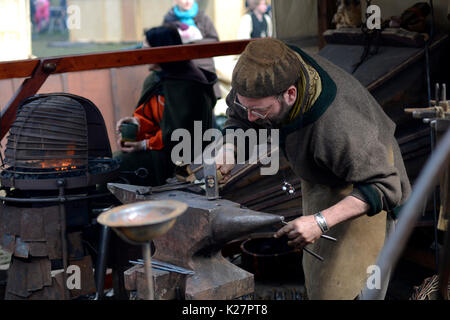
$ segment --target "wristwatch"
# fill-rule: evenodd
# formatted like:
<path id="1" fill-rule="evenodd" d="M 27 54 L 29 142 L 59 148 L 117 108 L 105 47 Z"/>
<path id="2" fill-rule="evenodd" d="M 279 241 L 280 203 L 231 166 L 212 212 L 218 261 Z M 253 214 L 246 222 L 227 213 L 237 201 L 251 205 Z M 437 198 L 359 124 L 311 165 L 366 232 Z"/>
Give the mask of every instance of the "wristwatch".
<path id="1" fill-rule="evenodd" d="M 320 211 L 318 213 L 314 214 L 314 217 L 319 227 L 323 233 L 326 233 L 329 229 L 328 225 L 325 219 Z"/>

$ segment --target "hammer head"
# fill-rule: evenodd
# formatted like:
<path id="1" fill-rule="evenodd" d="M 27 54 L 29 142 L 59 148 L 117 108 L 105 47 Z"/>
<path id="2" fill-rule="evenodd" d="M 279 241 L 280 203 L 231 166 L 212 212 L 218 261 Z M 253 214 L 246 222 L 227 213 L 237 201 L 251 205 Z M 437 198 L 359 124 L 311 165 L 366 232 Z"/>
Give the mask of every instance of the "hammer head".
<path id="1" fill-rule="evenodd" d="M 215 159 L 211 158 L 207 160 L 209 161 L 205 161 L 203 165 L 204 167 L 204 172 L 205 186 L 206 196 L 208 200 L 214 200 L 219 198 L 218 178 Z"/>

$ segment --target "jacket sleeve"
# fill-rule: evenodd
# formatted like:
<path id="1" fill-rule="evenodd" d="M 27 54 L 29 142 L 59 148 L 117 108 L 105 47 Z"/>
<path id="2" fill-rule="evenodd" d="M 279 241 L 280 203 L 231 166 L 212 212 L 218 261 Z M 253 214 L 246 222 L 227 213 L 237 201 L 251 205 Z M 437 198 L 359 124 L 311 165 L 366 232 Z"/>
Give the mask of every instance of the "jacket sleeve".
<path id="1" fill-rule="evenodd" d="M 219 37 L 215 27 L 212 21 L 206 14 L 202 14 L 202 16 L 201 21 L 200 21 L 198 26 L 202 34 L 203 38 L 202 40 L 198 41 L 198 43 L 207 42 L 217 42 L 219 41 Z"/>
<path id="2" fill-rule="evenodd" d="M 310 146 L 316 164 L 331 171 L 336 176 L 345 182 L 353 184 L 354 189 L 351 195 L 369 204 L 370 208 L 369 216 L 377 214 L 382 210 L 391 211 L 401 204 L 402 190 L 400 175 L 394 163 L 394 147 L 395 139 L 393 138 L 387 143 L 379 138 L 381 135 L 380 128 L 369 119 L 359 115 L 339 114 L 330 121 L 315 125 L 314 132 Z"/>
<path id="3" fill-rule="evenodd" d="M 162 131 L 159 124 L 160 123 L 164 108 L 164 100 L 161 102 L 157 101 L 164 98 L 156 96 L 150 100 L 139 107 L 134 113 L 134 117 L 138 119 L 140 126 L 137 136 L 137 141 L 146 140 L 146 145 L 148 150 L 161 150 L 164 146 L 162 138 Z"/>

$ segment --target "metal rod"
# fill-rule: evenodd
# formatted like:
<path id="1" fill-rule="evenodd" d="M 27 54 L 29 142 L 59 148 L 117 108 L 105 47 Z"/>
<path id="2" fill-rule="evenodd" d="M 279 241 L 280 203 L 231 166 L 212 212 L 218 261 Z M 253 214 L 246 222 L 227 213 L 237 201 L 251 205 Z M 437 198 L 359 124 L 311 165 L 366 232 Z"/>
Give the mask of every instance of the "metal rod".
<path id="1" fill-rule="evenodd" d="M 439 98 L 440 94 L 439 96 L 440 87 L 439 83 L 436 83 L 435 88 L 435 103 L 437 107 L 439 104 Z M 431 106 L 431 103 L 430 104 Z"/>
<path id="2" fill-rule="evenodd" d="M 106 273 L 107 266 L 106 261 L 107 263 L 107 256 L 109 245 L 111 230 L 108 226 L 101 226 L 99 249 L 96 266 L 95 273 L 96 288 L 97 290 L 95 300 L 99 300 L 103 299 L 104 293 L 104 285 Z"/>
<path id="3" fill-rule="evenodd" d="M 152 262 L 152 269 L 160 270 L 188 275 L 196 274 L 192 271 L 184 271 L 168 267 L 159 265 L 155 265 L 153 261 Z M 136 261 L 130 260 L 129 263 L 136 265 L 144 265 L 144 262 L 142 261 Z"/>
<path id="4" fill-rule="evenodd" d="M 167 271 L 179 272 L 177 273 L 188 274 L 195 274 L 195 272 L 191 270 L 190 270 L 180 267 L 167 263 L 156 260 L 152 260 L 152 267 L 156 267 L 155 266 L 159 267 L 163 267 L 170 270 Z M 144 262 L 143 259 L 138 259 L 138 261 L 137 262 L 133 261 L 129 261 L 132 263 L 141 264 Z"/>
<path id="5" fill-rule="evenodd" d="M 304 246 L 303 250 L 308 253 L 310 254 L 321 261 L 324 261 L 323 257 L 322 257 L 319 255 L 315 253 L 309 249 L 305 247 Z"/>
<path id="6" fill-rule="evenodd" d="M 438 233 L 438 226 L 437 205 L 437 186 L 434 186 L 432 194 L 433 196 L 433 218 L 434 230 L 435 252 L 435 263 L 436 273 L 439 273 L 439 254 Z M 432 125 L 430 128 L 431 150 L 432 154 L 435 148 L 436 140 L 435 127 L 434 129 Z"/>
<path id="7" fill-rule="evenodd" d="M 85 196 L 67 196 L 48 198 L 18 198 L 6 197 L 0 196 L 0 200 L 2 201 L 19 202 L 25 203 L 54 202 L 62 202 L 75 201 L 89 199 L 104 197 L 110 195 L 110 193 L 103 193 L 101 194 L 97 194 Z"/>
<path id="8" fill-rule="evenodd" d="M 321 235 L 321 238 L 335 242 L 337 242 L 337 239 L 333 237 L 325 235 Z"/>
<path id="9" fill-rule="evenodd" d="M 442 86 L 442 92 L 441 90 L 442 96 L 441 101 L 445 102 L 447 101 L 446 92 L 446 83 L 443 83 Z"/>
<path id="10" fill-rule="evenodd" d="M 426 68 L 426 72 L 427 90 L 427 95 L 428 107 L 432 107 L 431 100 L 431 88 L 430 73 L 430 69 L 429 50 L 429 44 L 427 41 L 425 44 L 424 54 L 425 53 Z"/>
<path id="11" fill-rule="evenodd" d="M 59 203 L 61 233 L 60 236 L 61 236 L 62 246 L 61 244 L 62 250 L 62 256 L 64 272 L 63 271 L 64 287 L 64 299 L 69 301 L 69 293 L 66 286 L 67 282 L 68 255 L 68 249 L 66 235 L 66 213 L 65 206 L 63 203 Z M 64 192 L 65 180 L 58 180 L 59 190 L 59 197 L 62 198 L 64 197 Z"/>
<path id="12" fill-rule="evenodd" d="M 153 277 L 152 273 L 151 254 L 151 242 L 148 242 L 142 245 L 144 264 L 145 271 L 147 282 L 147 300 L 154 300 L 154 294 Z"/>
<path id="13" fill-rule="evenodd" d="M 420 210 L 423 203 L 432 191 L 439 178 L 439 175 L 446 167 L 450 157 L 450 131 L 449 129 L 437 147 L 435 151 L 427 162 L 424 168 L 419 176 L 411 194 L 400 213 L 400 217 L 397 224 L 395 232 L 389 236 L 383 248 L 378 257 L 376 264 L 380 269 L 381 279 L 387 277 L 390 271 L 396 264 L 415 226 L 416 222 L 420 216 Z M 378 295 L 378 290 L 374 289 L 370 289 L 366 286 L 363 286 L 362 300 L 374 300 Z"/>

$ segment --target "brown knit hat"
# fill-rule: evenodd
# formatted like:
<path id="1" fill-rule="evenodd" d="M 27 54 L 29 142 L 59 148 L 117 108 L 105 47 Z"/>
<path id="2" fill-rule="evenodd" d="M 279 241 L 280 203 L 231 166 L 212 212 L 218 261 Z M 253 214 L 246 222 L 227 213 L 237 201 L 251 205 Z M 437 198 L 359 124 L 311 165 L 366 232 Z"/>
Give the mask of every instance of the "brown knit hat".
<path id="1" fill-rule="evenodd" d="M 271 38 L 264 38 L 250 42 L 240 57 L 233 71 L 232 78 L 232 86 L 241 96 L 252 98 L 260 98 L 277 95 L 281 93 L 289 87 L 297 82 L 301 75 L 302 66 L 294 51 L 289 48 L 281 41 Z"/>

